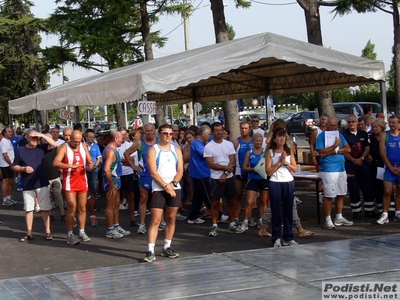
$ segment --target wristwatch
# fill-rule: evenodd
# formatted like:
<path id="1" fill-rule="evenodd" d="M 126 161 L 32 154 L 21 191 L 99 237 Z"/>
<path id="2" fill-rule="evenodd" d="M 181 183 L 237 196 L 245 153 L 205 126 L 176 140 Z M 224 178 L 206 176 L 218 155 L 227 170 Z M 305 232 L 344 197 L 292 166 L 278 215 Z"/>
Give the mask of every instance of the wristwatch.
<path id="1" fill-rule="evenodd" d="M 227 176 L 231 173 L 227 171 L 226 171 L 223 173 Z"/>
<path id="2" fill-rule="evenodd" d="M 175 181 L 170 182 L 172 183 L 174 187 L 178 187 L 178 183 L 179 182 Z"/>

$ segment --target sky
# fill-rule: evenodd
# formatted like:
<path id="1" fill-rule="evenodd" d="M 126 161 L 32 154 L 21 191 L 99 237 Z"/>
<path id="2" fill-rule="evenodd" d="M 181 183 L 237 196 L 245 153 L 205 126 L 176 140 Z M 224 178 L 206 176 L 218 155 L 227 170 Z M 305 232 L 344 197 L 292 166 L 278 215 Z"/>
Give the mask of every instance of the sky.
<path id="1" fill-rule="evenodd" d="M 390 68 L 392 56 L 393 34 L 392 15 L 382 12 L 359 14 L 354 12 L 342 17 L 333 15 L 331 7 L 320 7 L 323 43 L 325 47 L 359 56 L 369 39 L 374 44 L 378 60 L 384 61 L 386 73 Z M 236 8 L 233 0 L 225 0 L 225 21 L 232 25 L 236 33 L 235 39 L 265 32 L 269 32 L 300 40 L 307 41 L 306 27 L 304 13 L 300 6 L 293 0 L 254 0 L 249 9 Z M 199 8 L 190 16 L 189 25 L 189 49 L 197 48 L 210 45 L 215 43 L 212 15 L 208 0 L 195 0 L 192 5 Z M 169 38 L 163 49 L 153 48 L 155 58 L 177 53 L 185 50 L 183 22 L 181 16 L 160 17 L 160 22 L 152 27 L 156 30 L 161 30 L 161 34 Z M 53 0 L 32 0 L 35 6 L 30 9 L 36 17 L 46 18 L 57 8 Z M 67 66 L 64 72 L 70 81 L 96 74 L 96 72 Z M 55 37 L 43 36 L 42 47 L 56 45 L 58 41 Z M 61 75 L 52 75 L 50 83 L 52 87 L 62 84 Z M 95 58 L 100 63 L 100 57 Z"/>

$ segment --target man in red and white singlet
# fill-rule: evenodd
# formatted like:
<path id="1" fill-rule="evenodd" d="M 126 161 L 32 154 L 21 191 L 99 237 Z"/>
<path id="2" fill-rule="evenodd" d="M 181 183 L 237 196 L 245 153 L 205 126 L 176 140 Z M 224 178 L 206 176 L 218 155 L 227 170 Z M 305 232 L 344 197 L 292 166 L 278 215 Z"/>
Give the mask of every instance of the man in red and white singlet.
<path id="1" fill-rule="evenodd" d="M 53 163 L 54 167 L 61 169 L 63 177 L 63 189 L 67 199 L 67 215 L 66 222 L 68 234 L 67 239 L 67 244 L 77 244 L 80 242 L 89 242 L 90 238 L 85 233 L 87 195 L 88 187 L 86 175 L 86 166 L 93 168 L 94 163 L 86 146 L 82 141 L 82 133 L 75 129 L 72 133 L 70 141 L 60 146 Z M 76 238 L 73 233 L 74 218 L 75 212 L 78 208 L 79 239 Z"/>

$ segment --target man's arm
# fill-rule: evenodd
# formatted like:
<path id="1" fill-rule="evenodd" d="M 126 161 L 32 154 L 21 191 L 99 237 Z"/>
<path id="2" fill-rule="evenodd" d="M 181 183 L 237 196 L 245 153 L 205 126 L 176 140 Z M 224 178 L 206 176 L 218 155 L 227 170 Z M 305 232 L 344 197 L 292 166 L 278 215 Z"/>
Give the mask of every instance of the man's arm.
<path id="1" fill-rule="evenodd" d="M 389 169 L 392 173 L 395 173 L 395 169 L 389 160 L 386 154 L 386 132 L 384 132 L 380 135 L 379 144 L 379 148 L 381 157 L 384 163 Z"/>
<path id="2" fill-rule="evenodd" d="M 89 151 L 86 145 L 87 144 L 82 143 L 81 144 L 83 147 L 85 151 L 86 155 L 86 163 L 89 168 L 89 169 L 93 170 L 94 168 L 94 163 L 91 156 Z"/>
<path id="3" fill-rule="evenodd" d="M 115 160 L 116 159 L 115 154 L 113 150 L 110 149 L 106 151 L 105 156 L 105 160 L 103 168 L 103 173 L 109 185 L 109 190 L 110 191 L 106 192 L 112 194 L 118 190 L 118 189 L 117 185 L 116 187 L 112 179 L 111 169 L 111 165 Z"/>
<path id="4" fill-rule="evenodd" d="M 56 168 L 61 169 L 70 169 L 68 168 L 75 169 L 81 166 L 77 165 L 72 165 L 65 163 L 62 162 L 62 161 L 66 154 L 66 145 L 64 144 L 59 147 L 55 158 L 53 162 L 53 166 Z"/>
<path id="5" fill-rule="evenodd" d="M 317 166 L 318 163 L 317 162 L 316 157 L 318 153 L 315 149 L 316 145 L 316 141 L 318 130 L 316 129 L 314 129 L 311 134 L 310 139 L 310 152 L 312 160 L 312 164 L 316 166 Z"/>
<path id="6" fill-rule="evenodd" d="M 141 140 L 135 140 L 131 146 L 125 151 L 123 157 L 124 155 L 126 165 L 130 166 L 133 170 L 136 170 L 137 168 L 134 163 L 134 159 L 130 155 L 137 151 L 141 148 Z"/>

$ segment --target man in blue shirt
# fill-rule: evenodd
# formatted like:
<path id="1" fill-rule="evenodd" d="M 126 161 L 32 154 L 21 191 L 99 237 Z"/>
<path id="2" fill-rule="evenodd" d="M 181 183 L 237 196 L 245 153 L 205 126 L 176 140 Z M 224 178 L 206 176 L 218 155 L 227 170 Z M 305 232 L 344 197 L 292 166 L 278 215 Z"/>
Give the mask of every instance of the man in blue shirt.
<path id="1" fill-rule="evenodd" d="M 204 202 L 208 209 L 211 209 L 210 186 L 210 169 L 205 158 L 203 157 L 205 144 L 208 142 L 211 132 L 210 127 L 203 125 L 197 130 L 197 135 L 190 148 L 189 174 L 192 184 L 193 192 L 194 190 L 191 209 L 188 218 L 188 224 L 199 224 L 204 223 L 203 219 L 198 218 L 199 212 L 203 202 Z"/>
<path id="2" fill-rule="evenodd" d="M 350 152 L 350 148 L 343 135 L 338 132 L 338 136 L 332 146 L 326 145 L 326 136 L 331 131 L 338 131 L 337 118 L 330 117 L 327 122 L 327 126 L 325 131 L 318 135 L 316 143 L 316 148 L 321 158 L 321 163 L 320 176 L 323 184 L 324 194 L 324 210 L 326 218 L 324 226 L 327 229 L 334 229 L 339 226 L 349 226 L 353 225 L 353 222 L 349 221 L 342 216 L 344 197 L 347 192 L 347 176 L 344 163 L 345 162 L 344 155 Z M 331 217 L 332 206 L 333 198 L 335 198 L 336 217 L 333 224 Z"/>

